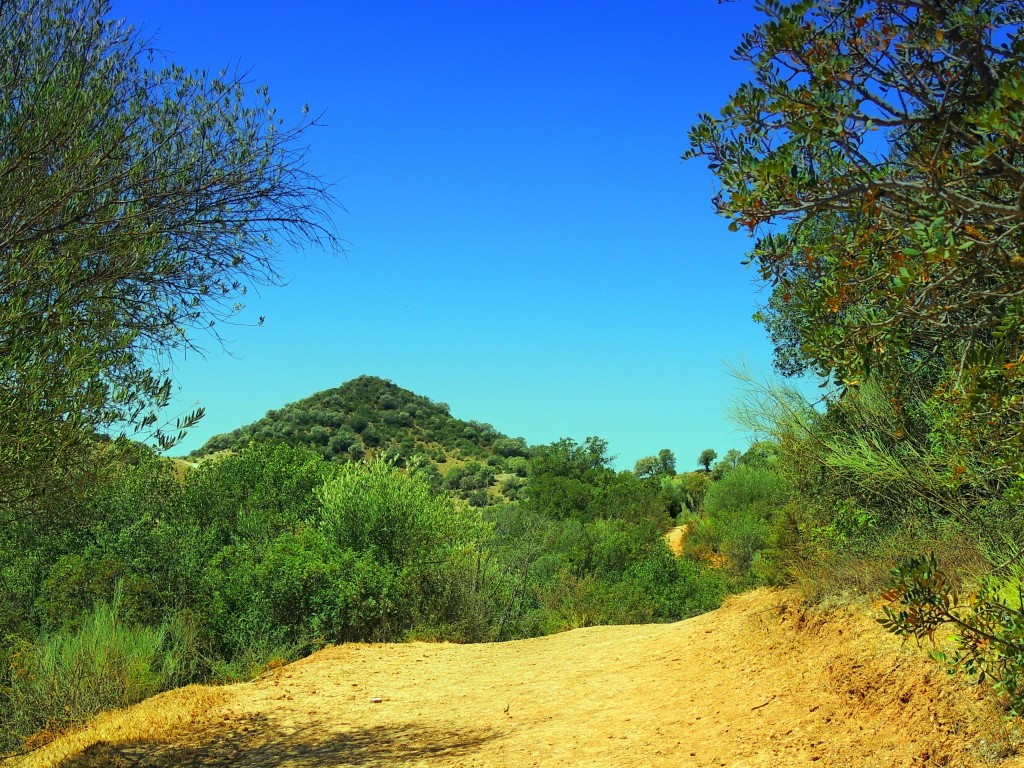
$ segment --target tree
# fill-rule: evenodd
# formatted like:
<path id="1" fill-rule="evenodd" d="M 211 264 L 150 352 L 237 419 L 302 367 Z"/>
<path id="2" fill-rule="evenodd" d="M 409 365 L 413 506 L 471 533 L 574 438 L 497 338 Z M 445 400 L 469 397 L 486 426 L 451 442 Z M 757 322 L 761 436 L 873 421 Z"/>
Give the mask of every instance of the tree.
<path id="1" fill-rule="evenodd" d="M 671 476 L 676 474 L 676 458 L 673 452 L 669 449 L 663 449 L 659 451 L 658 458 L 660 470 L 660 474 Z"/>
<path id="2" fill-rule="evenodd" d="M 502 437 L 495 440 L 492 447 L 493 452 L 506 458 L 517 457 L 529 457 L 530 452 L 528 447 L 524 438 L 520 437 L 512 438 L 506 438 Z"/>
<path id="3" fill-rule="evenodd" d="M 739 465 L 742 455 L 737 449 L 730 449 L 722 459 L 716 463 L 712 471 L 712 477 L 716 480 L 718 480 L 730 471 L 734 469 Z"/>
<path id="4" fill-rule="evenodd" d="M 740 86 L 717 117 L 702 115 L 690 134 L 688 157 L 704 155 L 723 186 L 714 203 L 733 229 L 744 228 L 757 237 L 750 259 L 773 290 L 767 314 L 773 337 L 785 345 L 782 367 L 798 373 L 801 364 L 854 389 L 871 374 L 895 382 L 907 371 L 940 363 L 945 373 L 934 380 L 933 395 L 960 414 L 967 439 L 988 440 L 1008 450 L 1021 435 L 1024 411 L 1024 134 L 1020 116 L 1024 108 L 1024 3 L 1020 0 L 798 0 L 764 0 L 756 5 L 767 19 L 742 39 L 735 55 L 753 66 L 756 79 Z"/>
<path id="5" fill-rule="evenodd" d="M 634 474 L 640 479 L 656 477 L 658 474 L 658 461 L 656 456 L 648 456 L 638 459 L 634 466 Z"/>
<path id="6" fill-rule="evenodd" d="M 332 202 L 328 189 L 308 169 L 301 139 L 314 121 L 305 115 L 290 129 L 274 114 L 266 87 L 256 88 L 256 100 L 246 98 L 242 74 L 187 72 L 176 66 L 153 67 L 156 57 L 132 26 L 108 18 L 109 3 L 71 0 L 14 0 L 0 5 L 0 59 L 13 63 L 0 72 L 0 400 L 0 508 L 30 510 L 86 464 L 92 434 L 106 430 L 149 431 L 165 449 L 178 437 L 158 428 L 158 412 L 170 400 L 170 355 L 184 349 L 198 349 L 196 331 L 210 331 L 216 341 L 218 324 L 236 315 L 249 285 L 279 283 L 278 245 L 337 244 L 327 213 Z M 195 411 L 177 422 L 184 429 L 202 415 Z"/>
<path id="7" fill-rule="evenodd" d="M 712 462 L 714 462 L 718 455 L 714 449 L 709 448 L 702 451 L 698 459 L 698 463 L 703 466 L 705 472 L 710 472 Z"/>
<path id="8" fill-rule="evenodd" d="M 635 462 L 634 473 L 638 478 L 649 478 L 676 475 L 676 461 L 674 453 L 668 449 L 662 449 L 657 456 L 644 457 Z"/>
<path id="9" fill-rule="evenodd" d="M 536 447 L 529 461 L 528 478 L 523 494 L 531 509 L 555 519 L 589 519 L 595 515 L 592 505 L 597 495 L 612 484 L 616 475 L 610 465 L 613 459 L 607 452 L 608 442 L 593 435 L 581 444 L 570 438 L 563 438 L 549 445 Z"/>

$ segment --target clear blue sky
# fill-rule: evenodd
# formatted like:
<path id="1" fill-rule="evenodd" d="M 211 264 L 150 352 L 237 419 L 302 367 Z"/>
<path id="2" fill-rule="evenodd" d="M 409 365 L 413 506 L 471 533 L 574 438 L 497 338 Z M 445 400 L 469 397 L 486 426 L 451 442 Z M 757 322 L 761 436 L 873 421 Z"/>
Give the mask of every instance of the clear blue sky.
<path id="1" fill-rule="evenodd" d="M 770 344 L 750 316 L 764 297 L 740 262 L 751 243 L 712 212 L 713 178 L 700 160 L 681 162 L 688 128 L 699 111 L 716 111 L 748 72 L 729 55 L 756 17 L 749 0 L 720 4 L 715 0 L 619 3 L 547 2 L 247 2 L 114 0 L 113 13 L 139 25 L 172 60 L 189 68 L 241 65 L 256 83 L 266 83 L 285 122 L 297 117 L 304 102 L 325 115 L 326 126 L 308 133 L 313 169 L 336 184 L 338 230 L 347 243 L 345 256 L 282 253 L 287 286 L 253 293 L 243 320 L 267 316 L 264 328 L 228 328 L 231 355 L 211 345 L 205 359 L 193 354 L 176 366 L 180 410 L 200 402 L 209 413 L 182 448 L 189 451 L 213 435 L 261 418 L 266 411 L 363 374 L 377 375 L 450 406 L 454 416 L 488 422 L 533 444 L 597 434 L 607 440 L 622 469 L 666 446 L 677 452 L 680 468 L 692 468 L 701 449 L 742 447 L 748 439 L 726 420 L 724 410 L 736 389 L 726 365 L 744 358 L 755 371 L 770 372 Z"/>

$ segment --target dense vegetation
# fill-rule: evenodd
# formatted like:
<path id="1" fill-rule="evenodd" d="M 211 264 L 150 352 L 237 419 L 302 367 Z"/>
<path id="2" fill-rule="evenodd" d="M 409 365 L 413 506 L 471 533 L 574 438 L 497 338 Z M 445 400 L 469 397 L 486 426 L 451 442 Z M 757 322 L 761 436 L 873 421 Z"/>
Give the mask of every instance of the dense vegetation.
<path id="1" fill-rule="evenodd" d="M 674 620 L 714 607 L 728 591 L 760 583 L 795 583 L 812 596 L 890 592 L 886 627 L 919 639 L 952 622 L 961 640 L 949 663 L 990 678 L 1018 711 L 1024 708 L 1024 511 L 1024 303 L 1024 49 L 1022 0 L 803 0 L 758 2 L 765 18 L 736 51 L 756 72 L 716 116 L 703 116 L 691 134 L 691 154 L 707 157 L 722 184 L 718 210 L 756 238 L 750 257 L 771 294 L 757 316 L 770 332 L 780 373 L 817 375 L 825 385 L 813 403 L 797 387 L 751 380 L 735 415 L 762 439 L 744 452 L 703 450 L 697 472 L 679 473 L 671 450 L 640 459 L 632 472 L 616 472 L 599 437 L 532 447 L 385 381 L 366 376 L 288 406 L 203 446 L 194 463 L 170 461 L 115 433 L 149 431 L 163 448 L 176 440 L 155 421 L 169 394 L 168 352 L 196 344 L 190 334 L 233 315 L 247 284 L 276 281 L 271 235 L 307 242 L 333 238 L 322 217 L 329 198 L 294 142 L 311 122 L 283 131 L 266 100 L 249 107 L 238 79 L 144 69 L 143 44 L 129 27 L 106 20 L 106 5 L 59 0 L 0 4 L 0 51 L 21 66 L 0 72 L 6 118 L 0 125 L 0 180 L 7 214 L 0 222 L 0 525 L 0 750 L 19 749 L 98 712 L 189 681 L 238 679 L 331 642 L 433 638 L 470 642 L 524 637 L 597 623 Z M 662 537 L 673 518 L 687 529 L 684 556 L 673 558 Z"/>
<path id="2" fill-rule="evenodd" d="M 0 134 L 0 170 L 8 215 L 0 224 L 0 381 L 6 406 L 0 416 L 0 634 L 5 664 L 0 667 L 0 745 L 5 748 L 181 682 L 246 677 L 276 657 L 291 658 L 325 642 L 426 636 L 465 640 L 520 636 L 619 617 L 670 618 L 713 605 L 723 587 L 700 571 L 679 571 L 658 537 L 665 521 L 656 487 L 634 499 L 633 516 L 621 522 L 609 502 L 586 513 L 584 544 L 574 545 L 568 531 L 577 509 L 528 526 L 539 535 L 506 539 L 498 529 L 514 525 L 498 504 L 520 497 L 529 483 L 528 447 L 484 425 L 450 418 L 446 408 L 369 376 L 287 408 L 211 447 L 225 455 L 194 469 L 162 460 L 130 441 L 106 439 L 106 432 L 148 433 L 165 449 L 179 437 L 156 422 L 170 390 L 168 353 L 197 345 L 193 335 L 237 314 L 248 285 L 277 282 L 274 241 L 332 243 L 326 187 L 307 170 L 300 140 L 312 120 L 283 128 L 262 87 L 252 103 L 240 78 L 146 68 L 145 43 L 131 27 L 109 19 L 106 3 L 35 0 L 0 7 L 0 48 L 20 67 L 3 71 L 1 86 L 9 97 Z M 613 473 L 605 467 L 599 487 L 613 497 Z M 632 602 L 617 609 L 610 596 L 627 591 Z M 202 416 L 197 411 L 175 425 L 185 429 Z"/>
<path id="3" fill-rule="evenodd" d="M 292 659 L 323 645 L 354 640 L 444 639 L 467 642 L 525 637 L 593 624 L 675 620 L 710 609 L 742 581 L 742 570 L 714 569 L 704 557 L 673 558 L 663 539 L 674 500 L 694 497 L 670 492 L 675 475 L 641 477 L 612 469 L 604 441 L 591 437 L 581 445 L 569 439 L 533 449 L 518 501 L 475 508 L 416 474 L 379 459 L 334 463 L 308 448 L 256 441 L 188 468 L 126 441 L 98 444 L 98 475 L 62 529 L 41 530 L 30 522 L 11 532 L 2 552 L 0 626 L 7 663 L 0 671 L 0 738 L 5 749 L 17 748 L 25 739 L 78 722 L 104 708 L 124 704 L 167 687 L 194 681 L 246 679 L 278 659 Z"/>
<path id="4" fill-rule="evenodd" d="M 880 590 L 895 576 L 886 626 L 903 635 L 927 637 L 943 622 L 952 622 L 962 644 L 951 663 L 994 680 L 1013 706 L 1024 705 L 1024 607 L 1021 603 L 1024 477 L 1021 407 L 1024 402 L 1024 239 L 1024 38 L 1021 0 L 764 1 L 757 4 L 765 20 L 745 36 L 735 55 L 754 69 L 754 79 L 739 88 L 717 116 L 704 115 L 692 130 L 690 156 L 705 156 L 723 186 L 715 201 L 718 211 L 756 239 L 749 258 L 772 294 L 758 315 L 776 346 L 776 368 L 785 375 L 813 374 L 825 382 L 823 399 L 811 404 L 790 386 L 752 382 L 740 419 L 776 443 L 778 470 L 794 490 L 790 502 L 776 514 L 768 575 L 797 582 L 816 595 Z"/>
<path id="5" fill-rule="evenodd" d="M 452 418 L 446 404 L 438 403 L 377 377 L 361 376 L 337 388 L 326 390 L 268 413 L 263 419 L 225 434 L 215 436 L 189 457 L 196 459 L 222 451 L 239 449 L 254 441 L 307 447 L 329 460 L 341 463 L 379 457 L 419 475 L 436 488 L 444 487 L 477 506 L 514 499 L 523 482 L 530 450 L 523 438 L 508 438 L 488 424 Z"/>
<path id="6" fill-rule="evenodd" d="M 170 353 L 195 348 L 204 334 L 215 339 L 219 326 L 239 312 L 248 286 L 280 282 L 276 243 L 332 245 L 331 199 L 324 184 L 307 169 L 301 139 L 314 121 L 304 115 L 290 128 L 273 111 L 265 87 L 246 95 L 244 71 L 213 76 L 172 66 L 154 69 L 152 49 L 133 27 L 109 17 L 109 3 L 72 0 L 15 0 L 0 4 L 0 59 L 18 64 L 0 70 L 0 399 L 0 522 L 5 525 L 16 507 L 60 521 L 63 501 L 91 471 L 91 437 L 95 432 L 120 431 L 150 436 L 166 447 L 201 416 L 201 410 L 184 416 L 174 425 L 161 425 L 160 413 L 171 397 Z"/>

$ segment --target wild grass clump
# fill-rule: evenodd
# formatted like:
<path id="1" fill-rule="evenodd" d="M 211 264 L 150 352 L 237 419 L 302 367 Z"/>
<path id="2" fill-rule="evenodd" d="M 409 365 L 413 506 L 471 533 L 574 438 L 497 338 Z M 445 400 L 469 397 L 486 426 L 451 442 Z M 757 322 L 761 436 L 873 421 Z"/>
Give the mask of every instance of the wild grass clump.
<path id="1" fill-rule="evenodd" d="M 909 382 L 897 394 L 870 380 L 846 393 L 831 393 L 815 405 L 794 387 L 772 382 L 760 382 L 740 373 L 747 390 L 744 399 L 734 410 L 733 417 L 746 427 L 770 438 L 778 447 L 778 470 L 789 482 L 793 492 L 788 503 L 776 513 L 771 556 L 773 578 L 793 581 L 811 597 L 835 596 L 845 593 L 876 594 L 885 588 L 891 571 L 904 558 L 932 550 L 957 573 L 965 576 L 985 570 L 985 538 L 992 538 L 1002 516 L 990 514 L 997 490 L 977 468 L 955 463 L 941 439 L 942 420 L 923 406 Z"/>
<path id="2" fill-rule="evenodd" d="M 56 734 L 85 721 L 103 711 L 128 706 L 169 688 L 186 682 L 190 675 L 184 628 L 168 624 L 153 628 L 128 622 L 121 616 L 119 590 L 112 603 L 99 603 L 77 625 L 14 643 L 0 693 L 0 741 L 6 749 L 16 748 L 35 734 Z"/>

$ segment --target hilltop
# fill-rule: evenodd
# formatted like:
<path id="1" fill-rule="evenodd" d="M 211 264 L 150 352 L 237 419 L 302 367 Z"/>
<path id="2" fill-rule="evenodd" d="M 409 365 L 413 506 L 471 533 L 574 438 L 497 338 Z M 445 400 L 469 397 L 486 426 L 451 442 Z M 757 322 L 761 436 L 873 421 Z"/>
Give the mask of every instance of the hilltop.
<path id="1" fill-rule="evenodd" d="M 267 413 L 261 420 L 213 437 L 188 457 L 193 460 L 241 448 L 251 442 L 277 443 L 310 448 L 332 462 L 346 462 L 381 456 L 461 495 L 480 506 L 496 498 L 513 498 L 519 485 L 514 478 L 525 476 L 530 449 L 523 438 L 511 438 L 485 423 L 454 418 L 445 403 L 437 402 L 377 377 L 364 375 L 331 389 L 325 390 Z"/>
<path id="2" fill-rule="evenodd" d="M 93 727 L 10 764 L 14 768 L 91 768 L 97 766 L 200 766 L 267 765 L 312 768 L 343 765 L 420 766 L 752 766 L 1022 766 L 1020 759 L 1003 759 L 1015 747 L 1002 719 L 981 689 L 950 679 L 920 649 L 902 646 L 878 627 L 867 608 L 812 612 L 791 593 L 762 589 L 733 598 L 719 610 L 675 624 L 591 627 L 542 638 L 494 644 L 348 644 L 329 648 L 253 682 L 221 688 L 193 687 L 167 693 L 129 709 L 101 717 Z"/>

